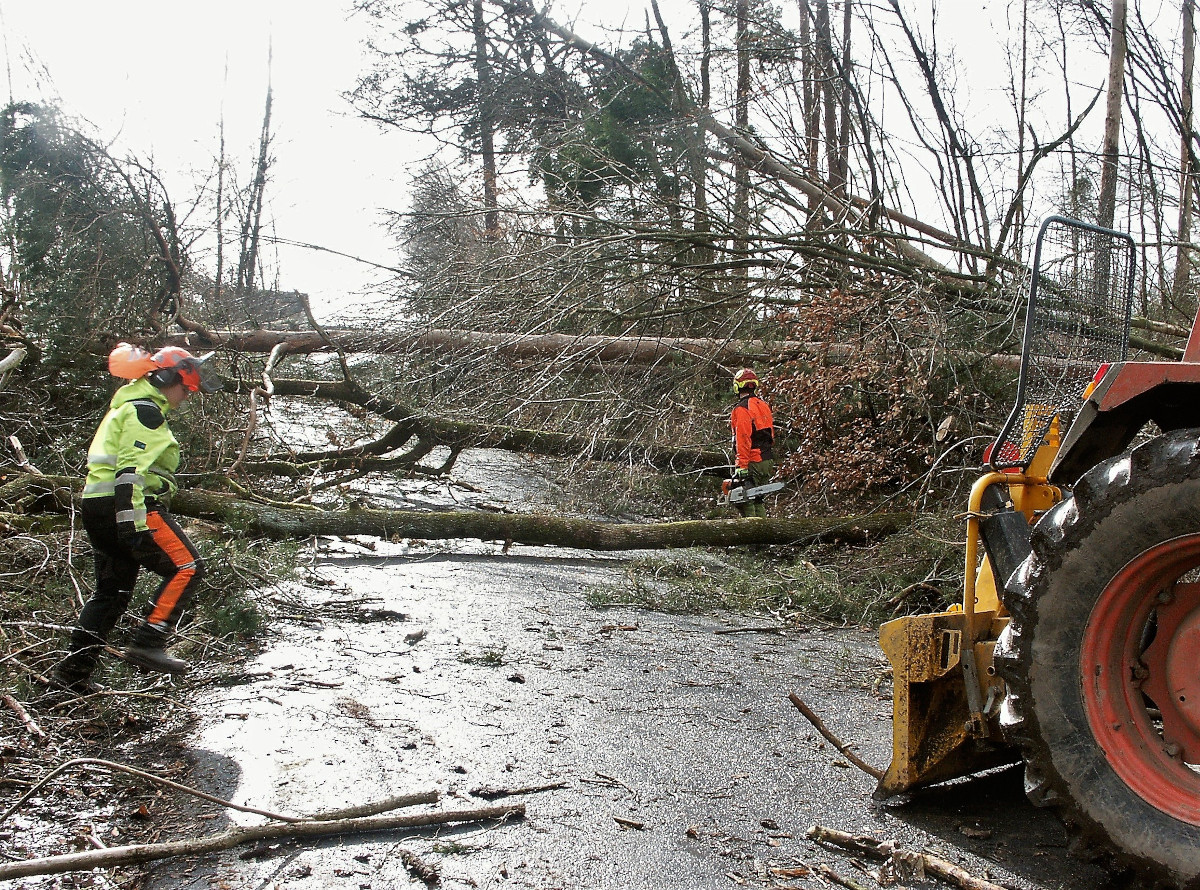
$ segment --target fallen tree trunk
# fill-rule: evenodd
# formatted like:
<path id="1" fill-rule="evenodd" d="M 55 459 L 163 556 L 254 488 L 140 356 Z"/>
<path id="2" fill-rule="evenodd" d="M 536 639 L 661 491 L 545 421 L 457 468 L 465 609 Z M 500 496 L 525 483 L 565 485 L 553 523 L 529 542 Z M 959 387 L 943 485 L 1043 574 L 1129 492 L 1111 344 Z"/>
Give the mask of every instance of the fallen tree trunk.
<path id="1" fill-rule="evenodd" d="M 8 863 L 0 863 L 0 880 L 122 866 L 175 857 L 206 854 L 257 841 L 287 838 L 307 838 L 346 834 L 357 834 L 397 829 L 505 819 L 524 816 L 524 805 L 513 805 L 411 815 L 390 815 L 345 819 L 295 822 L 232 829 L 214 837 L 153 844 L 132 845 Z"/>
<path id="2" fill-rule="evenodd" d="M 729 466 L 729 457 L 724 451 L 701 446 L 663 446 L 645 442 L 458 420 L 416 413 L 405 405 L 388 402 L 347 381 L 275 379 L 273 385 L 275 395 L 314 397 L 361 406 L 397 424 L 386 436 L 387 449 L 380 447 L 333 450 L 291 457 L 293 463 L 316 464 L 324 470 L 369 467 L 369 459 L 403 446 L 414 436 L 421 441 L 422 455 L 435 447 L 442 446 L 458 451 L 470 448 L 487 448 L 560 457 L 584 456 L 597 460 L 635 460 L 665 471 L 723 469 Z M 226 380 L 226 391 L 237 393 L 250 392 L 256 384 L 241 380 Z M 306 467 L 284 472 L 280 475 L 306 475 L 314 468 Z M 268 457 L 272 472 L 280 472 L 279 461 Z"/>
<path id="3" fill-rule="evenodd" d="M 834 363 L 854 357 L 856 350 L 852 345 L 808 341 L 726 340 L 714 338 L 647 337 L 505 333 L 435 329 L 422 332 L 374 332 L 355 329 L 327 329 L 328 342 L 315 331 L 208 331 L 204 337 L 193 333 L 166 338 L 163 343 L 188 347 L 220 348 L 236 352 L 267 354 L 282 346 L 288 355 L 301 355 L 332 351 L 330 345 L 347 353 L 404 354 L 415 348 L 444 353 L 491 352 L 514 359 L 620 361 L 640 365 L 651 364 L 672 355 L 701 359 L 723 366 L 746 365 L 764 361 L 772 363 L 808 358 Z M 1172 360 L 1183 355 L 1180 347 L 1131 335 L 1129 344 Z M 1015 369 L 1020 367 L 1020 355 L 980 352 L 973 357 L 993 367 Z M 1176 336 L 1178 327 L 1137 320 L 1131 326 Z M 925 358 L 925 350 L 916 350 L 916 357 Z"/>
<path id="4" fill-rule="evenodd" d="M 390 435 L 392 445 L 398 448 L 414 435 L 428 448 L 442 446 L 457 450 L 488 448 L 558 457 L 584 456 L 597 460 L 635 460 L 665 471 L 698 470 L 729 467 L 729 457 L 723 450 L 694 446 L 668 447 L 642 441 L 609 438 L 460 420 L 408 413 L 404 406 L 384 407 L 380 400 L 345 382 L 278 379 L 273 382 L 276 395 L 310 396 L 360 405 L 398 423 L 395 433 Z M 325 454 L 302 455 L 303 462 L 320 462 L 327 468 L 357 467 L 355 456 L 332 451 Z M 241 382 L 226 387 L 230 391 L 247 391 L 252 384 Z"/>
<path id="5" fill-rule="evenodd" d="M 434 540 L 466 538 L 536 545 L 550 545 L 603 551 L 759 544 L 790 544 L 820 541 L 863 541 L 880 539 L 910 526 L 914 519 L 913 513 L 870 514 L 844 517 L 786 517 L 762 519 L 697 520 L 659 523 L 610 523 L 545 514 L 499 514 L 486 512 L 367 509 L 330 510 L 280 507 L 204 490 L 189 490 L 176 493 L 171 508 L 177 514 L 219 522 L 250 536 L 281 540 L 321 536 L 361 535 L 391 539 L 410 538 Z M 0 507 L 9 503 L 38 504 L 51 511 L 61 503 L 45 493 L 81 488 L 81 480 L 66 477 L 21 475 L 0 487 Z"/>
<path id="6" fill-rule="evenodd" d="M 352 353 L 402 354 L 417 349 L 446 353 L 473 351 L 491 352 L 511 358 L 526 359 L 555 357 L 570 361 L 589 360 L 609 361 L 618 360 L 640 364 L 649 364 L 676 354 L 724 365 L 741 365 L 765 359 L 774 361 L 805 356 L 825 356 L 831 345 L 804 341 L 733 340 L 717 338 L 654 337 L 510 333 L 444 329 L 393 333 L 367 330 L 327 328 L 328 342 L 316 331 L 246 331 L 226 330 L 206 331 L 206 336 L 180 335 L 167 339 L 167 343 L 189 347 L 223 348 L 246 353 L 268 353 L 282 344 L 289 355 L 331 351 L 331 346 Z"/>
<path id="7" fill-rule="evenodd" d="M 552 545 L 602 551 L 758 544 L 789 544 L 822 540 L 874 540 L 910 526 L 914 517 L 909 512 L 833 518 L 800 517 L 759 519 L 706 520 L 660 523 L 612 523 L 540 514 L 501 514 L 463 511 L 427 512 L 369 509 L 355 509 L 340 511 L 283 509 L 204 491 L 179 492 L 172 505 L 179 513 L 226 523 L 251 535 L 281 540 L 314 536 L 364 535 L 389 539 L 410 538 L 430 540 L 466 538 L 537 545 Z"/>

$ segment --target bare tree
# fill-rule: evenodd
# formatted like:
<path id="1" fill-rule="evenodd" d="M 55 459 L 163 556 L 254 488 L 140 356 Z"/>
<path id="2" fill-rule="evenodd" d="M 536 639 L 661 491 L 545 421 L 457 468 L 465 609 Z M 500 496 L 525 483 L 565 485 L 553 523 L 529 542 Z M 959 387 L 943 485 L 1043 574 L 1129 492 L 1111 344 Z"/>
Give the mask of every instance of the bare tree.
<path id="1" fill-rule="evenodd" d="M 1112 0 L 1111 36 L 1106 111 L 1097 217 L 1098 225 L 1111 228 L 1114 222 L 1119 158 L 1121 121 L 1123 101 L 1122 97 L 1127 43 L 1126 34 L 1126 0 Z"/>
<path id="2" fill-rule="evenodd" d="M 253 290 L 258 276 L 259 252 L 261 241 L 262 216 L 269 170 L 272 160 L 270 155 L 271 133 L 271 112 L 273 96 L 270 84 L 268 85 L 258 151 L 251 185 L 247 195 L 241 229 L 239 257 L 236 282 L 237 293 L 243 296 Z"/>
<path id="3" fill-rule="evenodd" d="M 1176 237 L 1178 245 L 1172 288 L 1172 304 L 1182 305 L 1192 266 L 1190 249 L 1191 227 L 1193 210 L 1195 170 L 1192 163 L 1193 153 L 1193 76 L 1195 45 L 1195 0 L 1182 0 L 1182 66 L 1180 83 L 1181 105 L 1180 148 L 1180 189 L 1179 210 Z"/>

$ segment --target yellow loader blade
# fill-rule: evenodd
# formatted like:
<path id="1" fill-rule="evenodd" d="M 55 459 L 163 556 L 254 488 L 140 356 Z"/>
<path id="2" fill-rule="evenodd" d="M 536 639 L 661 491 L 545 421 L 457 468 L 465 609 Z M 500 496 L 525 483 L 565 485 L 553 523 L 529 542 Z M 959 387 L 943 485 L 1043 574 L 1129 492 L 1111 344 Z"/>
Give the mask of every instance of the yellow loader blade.
<path id="1" fill-rule="evenodd" d="M 893 669 L 893 758 L 888 770 L 877 786 L 874 797 L 881 799 L 921 786 L 951 779 L 1019 760 L 1016 750 L 987 742 L 969 729 L 971 714 L 966 691 L 966 675 L 963 665 L 963 646 L 972 644 L 966 631 L 967 617 L 959 610 L 899 618 L 882 626 L 879 642 Z"/>

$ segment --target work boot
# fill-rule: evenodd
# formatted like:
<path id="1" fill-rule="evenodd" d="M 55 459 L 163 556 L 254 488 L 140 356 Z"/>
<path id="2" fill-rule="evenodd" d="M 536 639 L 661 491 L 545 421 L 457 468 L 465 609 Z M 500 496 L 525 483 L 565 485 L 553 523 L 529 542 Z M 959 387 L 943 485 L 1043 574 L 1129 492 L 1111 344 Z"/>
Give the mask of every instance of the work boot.
<path id="1" fill-rule="evenodd" d="M 170 632 L 152 625 L 144 623 L 138 629 L 134 638 L 134 644 L 125 650 L 124 656 L 127 662 L 145 670 L 176 675 L 185 674 L 189 669 L 189 663 L 166 653 L 165 646 Z"/>
<path id="2" fill-rule="evenodd" d="M 50 678 L 54 684 L 81 695 L 87 695 L 100 691 L 100 687 L 89 679 L 96 668 L 103 642 L 99 637 L 81 628 L 76 628 L 72 635 L 70 651 L 51 671 Z"/>
<path id="3" fill-rule="evenodd" d="M 102 687 L 90 679 L 90 671 L 82 673 L 69 665 L 68 661 L 64 661 L 53 669 L 50 674 L 50 680 L 57 686 L 79 695 L 89 695 L 98 693 L 102 691 Z"/>
<path id="4" fill-rule="evenodd" d="M 125 660 L 136 667 L 149 671 L 177 675 L 188 673 L 190 666 L 186 661 L 171 656 L 162 648 L 138 646 L 134 645 L 126 649 L 124 653 Z"/>

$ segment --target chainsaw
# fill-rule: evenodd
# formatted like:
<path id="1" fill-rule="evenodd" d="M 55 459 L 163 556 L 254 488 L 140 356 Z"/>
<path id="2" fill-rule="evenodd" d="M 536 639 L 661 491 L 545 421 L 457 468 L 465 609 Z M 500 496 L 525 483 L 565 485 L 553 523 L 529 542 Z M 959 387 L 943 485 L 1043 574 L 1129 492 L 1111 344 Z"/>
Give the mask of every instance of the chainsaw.
<path id="1" fill-rule="evenodd" d="M 781 482 L 774 482 L 754 487 L 748 488 L 731 480 L 724 480 L 722 484 L 722 490 L 717 499 L 718 506 L 734 506 L 763 498 L 781 490 L 786 486 Z"/>

